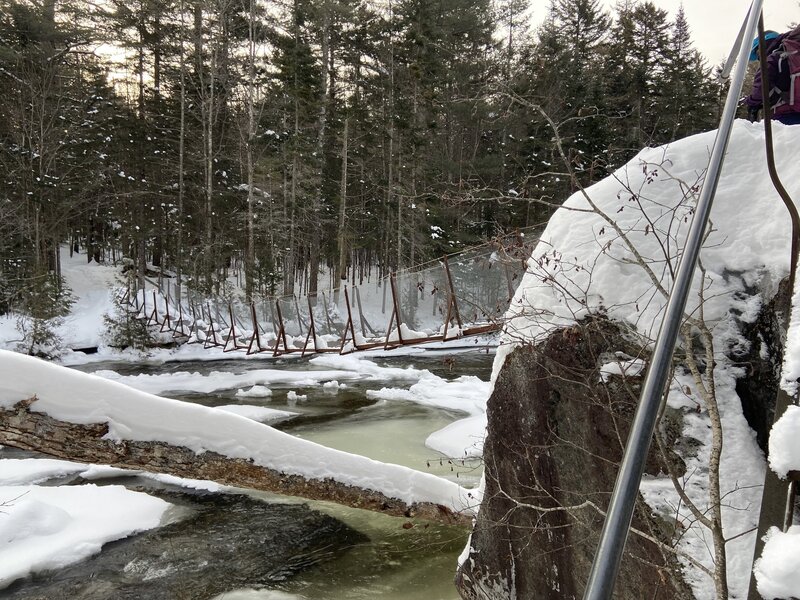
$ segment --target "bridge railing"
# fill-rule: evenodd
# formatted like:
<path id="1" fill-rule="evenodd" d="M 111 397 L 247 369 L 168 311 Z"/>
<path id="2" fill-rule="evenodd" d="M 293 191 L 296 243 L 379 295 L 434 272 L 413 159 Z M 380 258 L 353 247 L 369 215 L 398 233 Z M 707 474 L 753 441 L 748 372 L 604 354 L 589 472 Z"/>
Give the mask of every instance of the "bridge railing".
<path id="1" fill-rule="evenodd" d="M 171 332 L 173 337 L 210 347 L 220 347 L 226 352 L 243 351 L 249 354 L 268 352 L 274 355 L 334 352 L 344 353 L 381 347 L 387 349 L 407 345 L 446 340 L 499 330 L 514 293 L 526 268 L 526 262 L 538 237 L 536 228 L 496 239 L 488 243 L 383 277 L 374 277 L 311 295 L 292 295 L 259 298 L 250 303 L 222 297 L 208 298 L 194 290 L 184 288 L 178 295 L 175 283 L 168 277 L 158 282 L 148 280 L 140 290 L 134 284 L 125 294 L 136 314 L 163 333 Z"/>

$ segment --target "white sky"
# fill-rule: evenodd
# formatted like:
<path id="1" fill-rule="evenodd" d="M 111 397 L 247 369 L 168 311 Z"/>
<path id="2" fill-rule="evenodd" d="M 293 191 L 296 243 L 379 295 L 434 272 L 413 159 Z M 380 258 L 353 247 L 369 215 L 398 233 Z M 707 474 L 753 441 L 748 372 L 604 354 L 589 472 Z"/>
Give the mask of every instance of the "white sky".
<path id="1" fill-rule="evenodd" d="M 692 38 L 696 48 L 705 55 L 710 64 L 716 64 L 727 58 L 750 5 L 751 0 L 652 0 L 656 6 L 668 10 L 671 21 L 682 2 L 691 30 Z M 800 22 L 800 2 L 796 0 L 765 0 L 764 5 L 765 28 L 782 32 L 786 30 L 791 22 Z M 537 25 L 544 18 L 547 8 L 547 1 L 538 0 L 533 13 L 534 24 Z M 615 5 L 615 0 L 604 0 L 603 4 L 610 9 Z"/>

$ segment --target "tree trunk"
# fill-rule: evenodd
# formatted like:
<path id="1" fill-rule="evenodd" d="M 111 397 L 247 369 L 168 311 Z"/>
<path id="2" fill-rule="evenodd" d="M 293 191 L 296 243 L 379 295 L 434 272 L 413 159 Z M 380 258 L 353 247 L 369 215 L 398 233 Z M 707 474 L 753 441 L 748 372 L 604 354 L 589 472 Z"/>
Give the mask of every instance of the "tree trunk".
<path id="1" fill-rule="evenodd" d="M 185 24 L 185 11 L 184 0 L 180 0 L 180 15 L 180 110 L 178 180 L 178 200 L 176 254 L 176 283 L 175 292 L 176 302 L 180 305 L 182 298 L 183 252 L 183 233 L 184 211 L 185 182 L 184 173 L 185 149 L 185 135 L 186 131 L 185 122 L 186 92 L 186 66 L 184 46 Z"/>
<path id="2" fill-rule="evenodd" d="M 346 224 L 347 192 L 348 145 L 349 125 L 349 120 L 345 118 L 342 143 L 342 165 L 341 170 L 340 193 L 339 219 L 338 226 L 338 264 L 336 281 L 334 283 L 335 292 L 334 301 L 338 304 L 339 298 L 340 288 L 347 279 L 347 238 L 345 230 Z"/>
<path id="3" fill-rule="evenodd" d="M 0 442 L 5 445 L 41 453 L 67 460 L 111 465 L 116 467 L 170 474 L 179 477 L 214 481 L 228 485 L 331 502 L 400 517 L 413 518 L 467 526 L 471 523 L 472 515 L 456 512 L 445 506 L 426 502 L 410 504 L 377 491 L 349 485 L 331 478 L 313 479 L 294 474 L 287 474 L 258 465 L 247 459 L 233 458 L 209 451 L 198 454 L 188 448 L 157 441 L 144 442 L 128 440 L 117 442 L 104 438 L 108 433 L 108 425 L 104 423 L 81 425 L 57 420 L 43 413 L 33 412 L 29 408 L 36 398 L 21 401 L 9 409 L 0 409 Z"/>
<path id="4" fill-rule="evenodd" d="M 213 157 L 213 132 L 215 101 L 216 52 L 212 45 L 211 69 L 209 75 L 208 98 L 208 106 L 206 110 L 207 120 L 205 124 L 206 129 L 204 154 L 205 162 L 205 193 L 205 208 L 206 220 L 204 253 L 206 257 L 206 282 L 208 291 L 212 290 L 213 280 L 213 273 L 215 265 L 213 258 L 214 254 L 212 221 L 213 217 L 213 176 L 214 172 Z"/>
<path id="5" fill-rule="evenodd" d="M 330 94 L 329 75 L 331 48 L 331 17 L 328 2 L 324 0 L 322 4 L 323 18 L 321 46 L 322 56 L 322 64 L 320 99 L 321 97 L 318 125 L 317 156 L 319 161 L 319 180 L 312 204 L 311 231 L 309 254 L 309 277 L 308 294 L 314 301 L 318 288 L 318 280 L 320 260 L 320 240 L 322 226 L 321 219 L 323 200 L 325 192 L 326 157 L 325 156 L 329 111 L 332 106 Z"/>
<path id="6" fill-rule="evenodd" d="M 247 303 L 252 303 L 253 297 L 255 266 L 254 227 L 254 174 L 253 143 L 256 135 L 254 99 L 255 91 L 255 24 L 256 0 L 250 0 L 248 26 L 248 55 L 247 108 L 248 119 L 245 145 L 246 151 L 247 185 L 246 243 L 245 268 L 245 294 Z"/>

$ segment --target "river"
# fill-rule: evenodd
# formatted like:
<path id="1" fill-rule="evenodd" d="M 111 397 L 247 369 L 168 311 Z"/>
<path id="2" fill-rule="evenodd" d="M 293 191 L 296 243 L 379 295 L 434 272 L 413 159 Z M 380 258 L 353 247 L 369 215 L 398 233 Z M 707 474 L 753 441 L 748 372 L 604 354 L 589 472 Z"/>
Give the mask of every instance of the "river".
<path id="1" fill-rule="evenodd" d="M 460 528 L 404 520 L 335 505 L 228 488 L 214 493 L 190 490 L 136 476 L 125 479 L 114 478 L 107 481 L 162 496 L 177 506 L 166 526 L 105 546 L 99 555 L 76 565 L 18 582 L 6 590 L 9 598 L 223 598 L 227 600 L 458 600 L 453 581 L 457 557 L 467 541 L 467 531 Z M 236 398 L 236 388 L 207 394 L 171 393 L 165 395 L 207 405 L 257 404 L 301 414 L 276 426 L 286 432 L 334 448 L 435 473 L 468 486 L 475 485 L 480 477 L 480 464 L 449 461 L 423 445 L 427 436 L 465 415 L 404 401 L 377 401 L 367 397 L 367 390 L 385 387 L 408 388 L 408 383 L 374 379 L 349 382 L 346 388 L 331 391 L 317 384 L 271 384 L 272 396 L 266 399 Z M 241 374 L 253 369 L 314 370 L 308 360 L 287 358 L 275 360 L 230 360 L 169 363 L 96 363 L 79 367 L 84 371 L 112 370 L 122 376 L 142 374 L 163 375 L 176 372 Z M 426 369 L 446 380 L 472 374 L 487 382 L 493 357 L 483 350 L 450 354 L 434 351 L 369 359 L 381 366 Z M 307 398 L 298 401 L 289 391 Z"/>

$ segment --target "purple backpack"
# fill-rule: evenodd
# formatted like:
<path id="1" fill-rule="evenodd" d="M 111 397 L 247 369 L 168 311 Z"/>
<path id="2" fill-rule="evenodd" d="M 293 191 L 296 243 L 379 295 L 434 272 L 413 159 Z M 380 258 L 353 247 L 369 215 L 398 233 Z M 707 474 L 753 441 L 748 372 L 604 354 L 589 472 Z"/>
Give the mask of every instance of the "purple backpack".
<path id="1" fill-rule="evenodd" d="M 780 98 L 774 106 L 776 113 L 791 112 L 800 112 L 800 27 L 797 27 L 786 35 L 774 53 L 778 57 L 777 68 L 779 74 L 778 81 L 783 80 L 785 76 L 783 71 L 788 70 L 788 78 L 789 86 L 788 90 L 781 90 Z"/>

